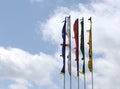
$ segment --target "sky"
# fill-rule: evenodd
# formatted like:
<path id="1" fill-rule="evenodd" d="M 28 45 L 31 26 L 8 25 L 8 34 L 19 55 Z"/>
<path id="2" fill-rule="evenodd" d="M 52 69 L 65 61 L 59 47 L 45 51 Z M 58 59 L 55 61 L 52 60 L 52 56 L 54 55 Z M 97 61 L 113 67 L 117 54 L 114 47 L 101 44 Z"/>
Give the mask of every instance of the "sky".
<path id="1" fill-rule="evenodd" d="M 60 57 L 61 53 L 61 47 L 60 45 L 62 41 L 61 32 L 63 24 L 62 22 L 66 16 L 71 16 L 71 29 L 76 18 L 82 19 L 80 18 L 84 17 L 85 21 L 85 41 L 86 63 L 86 89 L 91 89 L 91 75 L 87 68 L 88 56 L 88 44 L 87 46 L 88 38 L 88 33 L 86 32 L 89 28 L 89 23 L 88 18 L 92 16 L 93 26 L 93 46 L 94 80 L 94 89 L 119 89 L 120 85 L 120 75 L 119 71 L 120 65 L 120 41 L 119 36 L 120 32 L 119 28 L 120 18 L 120 1 L 118 0 L 115 1 L 111 0 L 70 0 L 23 0 L 1 0 L 0 3 L 0 89 L 63 89 L 63 77 L 60 73 L 62 66 L 62 58 Z M 75 43 L 73 38 L 72 40 L 72 75 L 72 82 L 73 80 L 72 88 L 75 89 L 77 88 L 77 79 L 75 78 L 76 74 L 76 67 L 74 51 Z M 69 76 L 66 68 L 66 89 L 69 89 Z M 83 75 L 80 75 L 80 85 L 81 89 L 83 88 Z M 72 37 L 73 35 L 73 29 L 72 31 Z"/>

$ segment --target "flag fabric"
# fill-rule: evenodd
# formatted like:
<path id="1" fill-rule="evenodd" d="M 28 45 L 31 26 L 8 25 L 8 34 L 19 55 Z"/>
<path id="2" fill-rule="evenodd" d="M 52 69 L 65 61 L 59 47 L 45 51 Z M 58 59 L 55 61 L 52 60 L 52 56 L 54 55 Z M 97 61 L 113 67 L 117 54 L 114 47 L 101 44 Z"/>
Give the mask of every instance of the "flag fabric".
<path id="1" fill-rule="evenodd" d="M 79 78 L 79 32 L 78 28 L 79 30 L 78 19 L 76 19 L 74 23 L 73 29 L 74 31 L 74 35 L 76 47 L 75 48 L 75 53 L 77 65 L 77 75 Z"/>
<path id="2" fill-rule="evenodd" d="M 87 20 L 90 20 L 90 24 L 89 37 L 89 43 L 88 41 L 89 49 L 89 56 L 88 67 L 90 72 L 94 71 L 93 70 L 92 55 L 92 21 L 91 17 Z"/>
<path id="3" fill-rule="evenodd" d="M 61 55 L 63 59 L 63 66 L 61 72 L 61 74 L 65 74 L 65 60 L 66 52 L 65 54 L 66 50 L 66 20 L 65 20 L 62 30 L 62 35 L 63 43 L 61 44 L 62 48 L 62 55 Z"/>
<path id="4" fill-rule="evenodd" d="M 80 47 L 82 55 L 82 60 L 84 60 L 84 19 L 82 17 L 81 26 L 81 40 Z"/>
<path id="5" fill-rule="evenodd" d="M 67 55 L 68 61 L 68 70 L 70 77 L 71 75 L 71 30 L 70 19 L 70 15 L 67 19 L 67 31 L 68 43 L 68 48 L 69 52 L 68 50 L 68 57 Z"/>
<path id="6" fill-rule="evenodd" d="M 81 58 L 83 61 L 82 74 L 85 74 L 85 58 L 84 45 L 84 18 L 82 18 L 81 25 L 81 38 L 80 47 L 82 55 L 82 58 Z"/>
<path id="7" fill-rule="evenodd" d="M 68 70 L 70 77 L 71 75 L 71 61 L 69 57 L 69 53 L 68 56 Z"/>

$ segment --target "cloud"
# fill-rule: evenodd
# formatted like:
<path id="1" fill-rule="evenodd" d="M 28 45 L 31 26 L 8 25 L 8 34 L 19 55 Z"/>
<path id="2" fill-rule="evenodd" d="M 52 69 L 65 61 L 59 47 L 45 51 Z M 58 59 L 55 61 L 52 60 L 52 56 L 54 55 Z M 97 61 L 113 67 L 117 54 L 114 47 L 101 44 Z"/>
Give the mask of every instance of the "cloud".
<path id="1" fill-rule="evenodd" d="M 60 40 L 58 40 L 61 36 L 62 35 L 57 33 L 61 33 L 61 29 L 64 19 L 66 15 L 67 13 L 68 15 L 68 9 L 66 8 L 61 8 L 63 7 L 60 8 L 56 10 L 55 11 L 54 13 L 56 14 L 52 14 L 50 18 L 51 19 L 46 20 L 46 22 L 41 23 L 40 26 L 41 31 L 43 34 L 43 39 L 48 41 L 52 41 L 52 43 L 56 43 L 54 44 L 59 43 L 60 43 Z"/>
<path id="2" fill-rule="evenodd" d="M 78 18 L 85 17 L 85 29 L 86 30 L 89 29 L 89 22 L 87 19 L 91 16 L 93 19 L 93 40 L 94 72 L 94 87 L 97 89 L 119 89 L 120 79 L 119 71 L 120 63 L 119 57 L 120 53 L 120 41 L 119 37 L 120 29 L 119 31 L 120 15 L 120 5 L 119 7 L 120 1 L 118 0 L 115 1 L 111 0 L 103 0 L 101 1 L 97 0 L 93 0 L 91 3 L 87 4 L 83 4 L 79 3 L 75 6 L 71 6 L 71 8 L 63 7 L 58 7 L 58 8 L 54 10 L 53 14 L 50 15 L 49 18 L 44 21 L 46 22 L 41 22 L 40 25 L 40 31 L 42 32 L 44 40 L 58 45 L 62 42 L 61 31 L 63 23 L 61 22 L 64 20 L 65 16 L 71 15 L 71 24 L 73 25 L 74 20 L 78 17 Z M 0 79 L 3 80 L 9 80 L 12 82 L 8 85 L 8 89 L 28 89 L 32 87 L 33 87 L 33 83 L 40 87 L 42 89 L 49 89 L 49 87 L 53 89 L 61 89 L 62 87 L 63 78 L 59 74 L 62 62 L 58 55 L 61 53 L 56 52 L 55 54 L 51 55 L 46 54 L 42 52 L 39 53 L 41 54 L 31 54 L 21 49 L 15 48 L 8 48 L 0 47 Z M 90 74 L 91 73 L 87 72 L 87 88 L 91 87 Z M 88 33 L 85 31 L 85 43 L 88 41 Z M 72 46 L 74 49 L 74 39 L 72 39 Z M 74 83 L 73 87 L 74 86 L 76 87 L 75 81 L 77 80 L 73 79 Z M 86 53 L 88 50 L 88 45 L 86 44 Z M 72 61 L 76 62 L 74 60 L 74 56 L 72 56 Z M 75 67 L 75 62 L 74 64 L 74 69 L 72 70 L 76 70 Z M 72 35 L 73 37 L 73 33 L 72 31 Z M 72 25 L 71 28 L 73 28 Z M 87 56 L 86 59 L 87 61 Z"/>
<path id="3" fill-rule="evenodd" d="M 0 47 L 0 78 L 2 80 L 8 80 L 13 81 L 13 83 L 9 85 L 9 89 L 27 89 L 32 86 L 32 83 L 30 82 L 34 82 L 37 85 L 41 87 L 44 86 L 51 86 L 56 87 L 55 83 L 53 86 L 53 79 L 52 81 L 53 76 L 51 75 L 54 75 L 54 70 L 55 72 L 57 68 L 58 69 L 61 67 L 57 64 L 59 63 L 58 57 L 54 56 L 52 56 L 45 54 L 41 52 L 40 54 L 31 54 L 20 49 L 16 48 L 6 48 Z M 58 72 L 57 70 L 56 74 Z"/>
<path id="4" fill-rule="evenodd" d="M 31 86 L 28 81 L 27 81 L 23 79 L 16 79 L 15 83 L 12 84 L 8 86 L 9 88 L 10 89 L 28 89 L 28 87 L 32 87 Z"/>
<path id="5" fill-rule="evenodd" d="M 85 30 L 90 29 L 89 28 L 89 22 L 87 19 L 91 16 L 93 19 L 93 44 L 94 67 L 94 71 L 95 79 L 94 77 L 95 87 L 97 89 L 104 89 L 102 88 L 111 89 L 119 89 L 120 77 L 118 69 L 119 71 L 120 63 L 119 59 L 120 57 L 120 41 L 119 36 L 120 32 L 119 28 L 120 18 L 120 6 L 117 4 L 120 4 L 120 2 L 119 0 L 115 1 L 111 0 L 104 0 L 100 1 L 94 0 L 91 3 L 87 4 L 78 4 L 77 6 L 69 8 L 65 7 L 59 7 L 53 12 L 55 13 L 48 18 L 45 22 L 41 23 L 40 28 L 41 32 L 42 32 L 44 37 L 46 40 L 56 44 L 58 44 L 63 41 L 61 41 L 61 35 L 62 23 L 61 23 L 64 19 L 65 16 L 71 15 L 71 23 L 73 24 L 74 21 L 77 17 L 80 18 L 84 16 L 85 18 Z M 88 33 L 85 31 L 85 43 L 87 43 L 88 37 Z M 94 55 L 94 54 L 103 55 L 98 57 Z M 90 79 L 88 77 L 88 82 L 89 84 L 90 83 Z M 88 50 L 88 46 L 86 44 L 86 50 Z M 91 86 L 88 84 L 87 88 L 88 87 Z M 72 25 L 71 28 L 73 28 Z"/>

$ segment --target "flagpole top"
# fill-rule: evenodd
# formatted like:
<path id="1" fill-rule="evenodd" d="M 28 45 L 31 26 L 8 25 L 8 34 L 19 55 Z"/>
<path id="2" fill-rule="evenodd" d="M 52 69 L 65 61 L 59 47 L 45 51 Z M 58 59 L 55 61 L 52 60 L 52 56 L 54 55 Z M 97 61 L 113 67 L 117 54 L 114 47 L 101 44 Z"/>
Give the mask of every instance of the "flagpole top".
<path id="1" fill-rule="evenodd" d="M 82 17 L 82 20 L 84 20 L 84 17 Z"/>
<path id="2" fill-rule="evenodd" d="M 70 14 L 69 16 L 66 16 L 65 19 L 68 18 L 70 18 Z"/>
<path id="3" fill-rule="evenodd" d="M 84 21 L 84 17 L 81 18 L 83 19 L 79 19 L 82 21 Z"/>
<path id="4" fill-rule="evenodd" d="M 89 17 L 91 18 L 87 19 L 91 21 L 92 19 L 92 17 Z"/>

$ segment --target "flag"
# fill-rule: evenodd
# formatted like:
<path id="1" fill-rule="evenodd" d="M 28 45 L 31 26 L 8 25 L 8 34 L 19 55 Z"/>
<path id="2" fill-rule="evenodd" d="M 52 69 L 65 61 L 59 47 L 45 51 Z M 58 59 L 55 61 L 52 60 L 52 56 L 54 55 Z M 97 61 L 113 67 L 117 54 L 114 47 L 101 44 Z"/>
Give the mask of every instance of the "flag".
<path id="1" fill-rule="evenodd" d="M 92 55 L 92 21 L 91 17 L 87 20 L 90 20 L 90 24 L 89 37 L 89 43 L 88 41 L 89 49 L 89 56 L 88 67 L 90 72 L 94 71 L 93 70 Z"/>
<path id="2" fill-rule="evenodd" d="M 85 58 L 84 45 L 84 18 L 82 18 L 81 25 L 81 40 L 80 47 L 82 55 L 82 58 L 81 58 L 83 61 L 82 74 L 85 74 Z"/>
<path id="3" fill-rule="evenodd" d="M 70 77 L 71 75 L 71 29 L 70 25 L 71 27 L 70 22 L 70 15 L 67 19 L 67 31 L 68 43 L 68 50 L 69 48 L 67 59 L 68 57 L 68 70 Z"/>
<path id="4" fill-rule="evenodd" d="M 73 29 L 74 31 L 74 35 L 76 47 L 75 48 L 75 53 L 77 65 L 77 76 L 79 76 L 79 33 L 78 29 L 79 29 L 78 23 L 78 19 L 76 19 L 74 23 Z"/>
<path id="5" fill-rule="evenodd" d="M 71 56 L 69 56 L 70 52 L 68 55 L 68 70 L 70 77 L 71 75 L 71 61 L 69 57 Z"/>
<path id="6" fill-rule="evenodd" d="M 63 66 L 61 72 L 61 74 L 65 74 L 65 58 L 66 46 L 66 20 L 65 20 L 62 30 L 62 34 L 63 44 L 61 44 L 62 48 L 62 55 L 61 55 L 63 59 Z"/>

